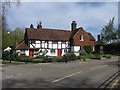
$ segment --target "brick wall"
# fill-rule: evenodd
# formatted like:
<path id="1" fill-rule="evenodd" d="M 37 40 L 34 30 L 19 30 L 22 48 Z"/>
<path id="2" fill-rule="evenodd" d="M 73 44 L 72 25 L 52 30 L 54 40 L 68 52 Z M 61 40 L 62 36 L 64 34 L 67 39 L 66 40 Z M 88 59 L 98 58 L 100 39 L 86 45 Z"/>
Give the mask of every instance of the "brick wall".
<path id="1" fill-rule="evenodd" d="M 85 30 L 81 29 L 73 36 L 72 45 L 73 46 L 80 46 L 91 45 L 93 48 L 95 45 L 95 41 L 90 41 L 90 40 L 89 36 Z M 84 41 L 80 41 L 80 36 L 83 35 L 84 35 Z"/>

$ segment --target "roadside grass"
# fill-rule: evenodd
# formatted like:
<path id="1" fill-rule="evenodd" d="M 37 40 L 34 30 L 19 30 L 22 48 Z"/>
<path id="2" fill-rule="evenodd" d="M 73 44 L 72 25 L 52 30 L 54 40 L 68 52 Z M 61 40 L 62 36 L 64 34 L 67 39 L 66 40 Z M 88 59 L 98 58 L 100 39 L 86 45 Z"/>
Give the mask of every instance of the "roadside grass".
<path id="1" fill-rule="evenodd" d="M 82 57 L 84 57 L 86 59 L 101 59 L 103 57 L 108 58 L 110 58 L 116 55 L 106 54 L 89 54 L 87 55 L 82 55 Z"/>
<path id="2" fill-rule="evenodd" d="M 10 61 L 7 60 L 3 60 L 2 63 L 3 64 L 12 64 L 16 65 L 21 64 L 33 64 L 35 63 L 25 62 L 17 62 L 11 61 L 12 62 L 10 63 Z"/>

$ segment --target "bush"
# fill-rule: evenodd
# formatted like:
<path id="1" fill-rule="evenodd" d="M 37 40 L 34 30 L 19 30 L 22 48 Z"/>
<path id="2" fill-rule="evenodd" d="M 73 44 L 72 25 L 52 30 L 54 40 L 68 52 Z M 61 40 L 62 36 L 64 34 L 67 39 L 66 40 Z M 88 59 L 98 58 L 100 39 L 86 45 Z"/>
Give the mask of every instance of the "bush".
<path id="1" fill-rule="evenodd" d="M 5 60 L 9 60 L 10 58 L 10 52 L 8 51 L 4 51 L 2 54 L 2 58 Z"/>
<path id="2" fill-rule="evenodd" d="M 13 54 L 10 56 L 11 60 L 17 60 L 18 56 L 17 54 Z"/>
<path id="3" fill-rule="evenodd" d="M 40 58 L 35 58 L 34 57 L 33 62 L 37 63 L 42 62 L 40 63 L 44 62 L 44 59 Z"/>
<path id="4" fill-rule="evenodd" d="M 86 58 L 83 56 L 79 56 L 79 59 L 85 61 L 86 61 Z"/>
<path id="5" fill-rule="evenodd" d="M 40 55 L 35 58 L 34 59 L 33 63 L 34 62 L 40 62 L 44 63 L 48 62 L 52 62 L 53 61 L 49 58 L 45 56 L 41 55 Z"/>
<path id="6" fill-rule="evenodd" d="M 69 55 L 69 59 L 72 61 L 77 59 L 76 55 L 73 53 Z"/>
<path id="7" fill-rule="evenodd" d="M 94 54 L 96 55 L 86 55 L 82 56 L 85 58 L 94 59 L 101 59 L 101 56 L 98 54 Z"/>
<path id="8" fill-rule="evenodd" d="M 87 53 L 83 50 L 79 50 L 79 55 L 86 55 Z"/>
<path id="9" fill-rule="evenodd" d="M 114 55 L 107 54 L 103 54 L 105 55 L 102 55 L 102 57 L 110 58 Z"/>
<path id="10" fill-rule="evenodd" d="M 32 62 L 33 58 L 32 58 L 28 56 L 20 55 L 22 56 L 18 56 L 17 60 L 21 62 Z"/>
<path id="11" fill-rule="evenodd" d="M 62 56 L 54 56 L 52 59 L 53 62 L 62 62 L 63 61 Z"/>
<path id="12" fill-rule="evenodd" d="M 90 45 L 86 45 L 85 47 L 84 45 L 84 49 L 87 54 L 90 54 L 92 51 L 92 47 Z"/>
<path id="13" fill-rule="evenodd" d="M 70 53 L 66 54 L 64 58 L 63 56 L 63 60 L 65 60 L 65 58 L 66 56 L 67 61 L 72 61 L 77 59 L 77 56 L 73 53 Z"/>

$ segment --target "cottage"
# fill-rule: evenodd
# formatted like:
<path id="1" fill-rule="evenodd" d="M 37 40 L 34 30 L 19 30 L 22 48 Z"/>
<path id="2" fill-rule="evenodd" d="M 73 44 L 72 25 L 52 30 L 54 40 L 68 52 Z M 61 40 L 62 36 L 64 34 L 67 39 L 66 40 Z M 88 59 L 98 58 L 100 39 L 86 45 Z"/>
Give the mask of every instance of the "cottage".
<path id="1" fill-rule="evenodd" d="M 76 24 L 77 25 L 75 21 L 72 21 L 71 26 L 71 30 L 66 30 L 54 29 L 50 29 L 42 28 L 42 23 L 38 24 L 37 28 L 34 28 L 32 24 L 31 23 L 30 28 L 26 28 L 25 30 L 25 34 L 24 39 L 21 43 L 17 45 L 15 49 L 17 50 L 15 51 L 20 53 L 18 54 L 22 54 L 33 57 L 40 55 L 44 55 L 43 54 L 47 56 L 63 56 L 65 53 L 70 52 L 78 52 L 78 51 L 83 49 L 83 46 L 87 45 L 91 45 L 93 48 L 94 51 L 95 43 L 95 39 L 92 35 L 92 34 L 85 31 L 82 27 L 78 28 L 76 28 Z"/>

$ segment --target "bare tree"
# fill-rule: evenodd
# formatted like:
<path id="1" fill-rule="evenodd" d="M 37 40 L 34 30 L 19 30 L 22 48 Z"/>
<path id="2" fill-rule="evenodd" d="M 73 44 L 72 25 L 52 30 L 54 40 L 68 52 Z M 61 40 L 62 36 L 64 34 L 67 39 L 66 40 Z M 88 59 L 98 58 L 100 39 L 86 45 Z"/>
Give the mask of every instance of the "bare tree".
<path id="1" fill-rule="evenodd" d="M 1 15 L 0 18 L 1 16 L 0 21 L 2 21 L 2 30 L 7 30 L 7 24 L 6 17 L 8 8 L 10 8 L 12 4 L 16 5 L 16 7 L 19 7 L 20 5 L 20 0 L 5 0 L 2 2 L 0 2 L 2 13 L 3 14 L 0 14 Z"/>

